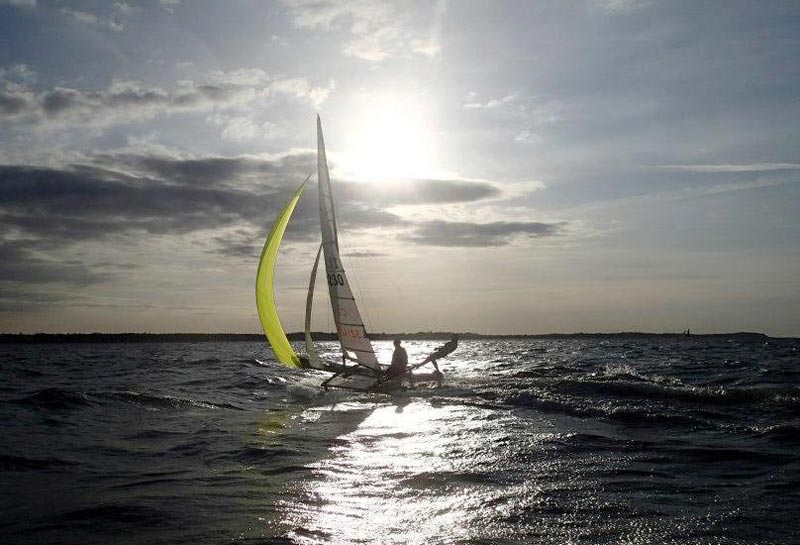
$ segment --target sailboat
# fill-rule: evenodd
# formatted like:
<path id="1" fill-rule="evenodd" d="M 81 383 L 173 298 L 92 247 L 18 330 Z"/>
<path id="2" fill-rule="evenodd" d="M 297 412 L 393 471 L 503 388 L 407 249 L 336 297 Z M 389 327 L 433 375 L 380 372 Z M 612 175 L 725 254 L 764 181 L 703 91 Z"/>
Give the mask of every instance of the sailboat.
<path id="1" fill-rule="evenodd" d="M 317 115 L 317 173 L 321 236 L 322 240 L 312 268 L 306 302 L 305 323 L 305 357 L 296 353 L 283 330 L 277 311 L 273 286 L 274 270 L 281 241 L 293 212 L 306 188 L 311 175 L 299 186 L 277 217 L 268 235 L 260 258 L 256 280 L 256 299 L 259 317 L 266 336 L 278 361 L 290 367 L 315 369 L 332 373 L 321 385 L 326 388 L 343 388 L 363 391 L 397 387 L 405 380 L 422 381 L 441 378 L 441 374 L 410 374 L 424 362 L 409 366 L 403 375 L 389 379 L 385 376 L 386 367 L 380 364 L 371 342 L 340 256 L 335 209 L 320 117 Z M 323 361 L 316 350 L 310 329 L 314 290 L 319 263 L 321 256 L 324 261 L 331 307 L 341 349 L 341 362 Z"/>

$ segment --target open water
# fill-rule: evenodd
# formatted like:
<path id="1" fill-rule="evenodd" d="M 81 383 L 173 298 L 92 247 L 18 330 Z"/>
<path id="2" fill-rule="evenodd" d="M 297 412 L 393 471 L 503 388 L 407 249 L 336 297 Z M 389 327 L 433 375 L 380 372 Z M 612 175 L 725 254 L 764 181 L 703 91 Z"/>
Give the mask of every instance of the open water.
<path id="1" fill-rule="evenodd" d="M 800 340 L 691 337 L 682 339 L 541 339 L 521 341 L 464 341 L 452 358 L 439 362 L 448 379 L 441 389 L 419 389 L 396 395 L 320 391 L 321 376 L 277 366 L 264 343 L 0 345 L 0 544 L 215 543 L 545 544 L 800 543 Z M 406 342 L 412 359 L 437 343 Z M 388 361 L 389 343 L 379 343 Z"/>

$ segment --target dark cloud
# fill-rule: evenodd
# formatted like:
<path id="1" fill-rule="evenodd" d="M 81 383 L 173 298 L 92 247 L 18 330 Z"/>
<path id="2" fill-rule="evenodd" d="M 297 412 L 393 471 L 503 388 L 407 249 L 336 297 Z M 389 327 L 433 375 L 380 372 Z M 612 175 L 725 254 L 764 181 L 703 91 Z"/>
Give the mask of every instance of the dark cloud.
<path id="1" fill-rule="evenodd" d="M 191 185 L 203 185 L 222 184 L 235 179 L 249 171 L 248 161 L 238 158 L 216 157 L 197 159 L 179 159 L 149 156 L 130 156 L 114 157 L 113 162 L 118 164 L 126 159 L 128 166 L 161 179 L 176 183 Z"/>
<path id="2" fill-rule="evenodd" d="M 301 180 L 299 173 L 309 170 L 309 154 L 277 158 L 271 161 L 248 158 L 211 157 L 198 159 L 184 159 L 129 154 L 98 156 L 86 163 L 54 168 L 0 164 L 0 227 L 3 231 L 61 248 L 83 241 L 127 238 L 143 233 L 159 235 L 180 235 L 203 230 L 237 229 L 234 235 L 219 235 L 211 240 L 209 250 L 230 256 L 249 257 L 258 253 L 271 223 Z M 403 220 L 396 215 L 364 203 L 343 201 L 339 206 L 341 227 L 352 230 L 403 224 Z M 313 240 L 319 237 L 318 208 L 315 186 L 311 184 L 295 213 L 285 236 L 289 240 Z"/>
<path id="3" fill-rule="evenodd" d="M 45 240 L 57 240 L 64 244 L 138 232 L 178 235 L 201 230 L 231 227 L 248 228 L 248 235 L 224 242 L 220 237 L 213 239 L 222 244 L 220 251 L 226 255 L 250 256 L 257 252 L 263 242 L 265 231 L 299 182 L 314 171 L 314 154 L 309 151 L 268 159 L 256 157 L 218 157 L 185 158 L 131 153 L 99 154 L 86 158 L 85 162 L 56 168 L 24 165 L 0 165 L 0 226 Z M 385 205 L 465 202 L 496 195 L 500 192 L 489 183 L 455 180 L 413 180 L 406 183 L 364 186 L 345 182 L 336 182 L 339 226 L 347 230 L 407 225 L 401 217 L 384 209 Z M 319 236 L 316 183 L 312 180 L 296 211 L 286 235 L 289 240 L 312 240 Z"/>
<path id="4" fill-rule="evenodd" d="M 487 182 L 475 182 L 462 180 L 436 179 L 414 179 L 390 184 L 369 184 L 349 182 L 341 183 L 339 193 L 343 199 L 364 201 L 389 205 L 446 204 L 475 201 L 499 196 L 501 192 L 498 188 Z"/>
<path id="5" fill-rule="evenodd" d="M 209 251 L 232 257 L 258 256 L 271 223 L 301 180 L 314 170 L 314 156 L 310 151 L 267 159 L 255 156 L 186 158 L 130 153 L 93 155 L 82 163 L 56 167 L 17 165 L 0 165 L 0 227 L 9 233 L 49 243 L 60 248 L 83 241 L 129 238 L 146 233 L 156 235 L 182 235 L 203 230 L 218 231 L 218 235 L 208 240 Z M 349 232 L 386 227 L 408 227 L 414 224 L 384 209 L 386 205 L 466 202 L 498 195 L 499 190 L 489 183 L 457 180 L 413 180 L 406 183 L 367 186 L 344 182 L 336 182 L 339 227 Z M 547 236 L 556 228 L 547 224 L 455 224 L 430 221 L 416 228 L 413 240 L 421 244 L 487 246 L 502 244 L 512 235 Z M 313 241 L 319 237 L 316 183 L 312 180 L 287 229 L 286 240 Z"/>
<path id="6" fill-rule="evenodd" d="M 424 202 L 438 204 L 475 201 L 499 196 L 501 192 L 494 185 L 484 182 L 473 182 L 454 180 L 416 180 L 406 188 L 406 202 L 413 204 Z"/>
<path id="7" fill-rule="evenodd" d="M 67 294 L 62 292 L 40 291 L 34 291 L 22 288 L 5 290 L 0 282 L 0 312 L 6 313 L 27 312 L 37 309 L 43 310 L 51 308 L 55 305 L 61 304 L 74 299 Z"/>
<path id="8" fill-rule="evenodd" d="M 396 215 L 386 211 L 353 203 L 340 203 L 337 208 L 337 217 L 339 228 L 347 233 L 354 233 L 366 229 L 404 226 L 409 223 Z M 247 258 L 259 256 L 276 211 L 272 216 L 265 216 L 255 229 L 247 231 L 241 230 L 235 234 L 216 237 L 213 239 L 217 244 L 213 251 L 225 256 Z M 290 241 L 314 242 L 320 240 L 318 199 L 313 191 L 300 201 L 285 232 L 284 239 Z"/>
<path id="9" fill-rule="evenodd" d="M 80 103 L 80 92 L 69 89 L 57 89 L 44 95 L 41 101 L 41 106 L 44 112 L 49 115 L 57 115 Z"/>
<path id="10" fill-rule="evenodd" d="M 22 240 L 0 241 L 0 312 L 17 312 L 28 311 L 33 308 L 62 303 L 72 299 L 71 291 L 95 284 L 107 281 L 117 276 L 118 272 L 108 272 L 106 267 L 93 268 L 76 261 L 42 257 L 44 250 L 52 249 L 53 245 L 47 242 L 28 239 Z"/>
<path id="11" fill-rule="evenodd" d="M 38 256 L 36 250 L 43 249 L 43 243 L 33 240 L 0 241 L 0 286 L 4 286 L 3 292 L 7 294 L 10 286 L 20 283 L 31 284 L 57 283 L 83 286 L 103 281 L 112 277 L 108 273 L 92 270 L 79 263 L 58 260 L 46 259 Z"/>
<path id="12" fill-rule="evenodd" d="M 0 97 L 0 119 L 22 125 L 63 122 L 104 126 L 113 124 L 148 120 L 158 115 L 185 112 L 199 112 L 219 109 L 249 107 L 255 102 L 281 96 L 310 103 L 316 107 L 327 97 L 328 89 L 311 86 L 304 78 L 276 79 L 259 70 L 259 77 L 243 79 L 240 74 L 214 73 L 218 81 L 208 82 L 182 81 L 175 90 L 166 90 L 134 82 L 113 82 L 108 88 L 95 90 L 58 87 L 38 93 L 9 81 L 0 80 Z"/>
<path id="13" fill-rule="evenodd" d="M 459 247 L 478 247 L 501 246 L 509 243 L 510 239 L 516 236 L 525 236 L 536 238 L 555 236 L 563 233 L 565 223 L 517 222 L 498 222 L 486 223 L 450 222 L 435 220 L 419 224 L 409 239 L 417 244 L 438 246 Z"/>
<path id="14" fill-rule="evenodd" d="M 215 248 L 211 251 L 224 256 L 239 258 L 257 258 L 260 254 L 263 245 L 266 232 L 266 225 L 261 229 L 239 229 L 221 236 L 214 237 Z"/>
<path id="15" fill-rule="evenodd" d="M 395 214 L 379 209 L 358 203 L 344 202 L 337 207 L 337 222 L 340 228 L 351 230 L 373 227 L 396 226 L 405 224 L 407 222 Z"/>
<path id="16" fill-rule="evenodd" d="M 184 158 L 136 154 L 100 154 L 92 156 L 91 161 L 108 169 L 124 170 L 133 174 L 153 177 L 172 183 L 192 185 L 221 185 L 250 186 L 256 192 L 262 187 L 269 187 L 277 185 L 288 187 L 296 186 L 302 180 L 316 169 L 316 156 L 310 152 L 300 152 L 271 159 L 261 159 L 254 157 L 218 157 Z"/>
<path id="17" fill-rule="evenodd" d="M 255 240 L 251 243 L 233 243 L 228 241 L 223 238 L 216 238 L 219 245 L 214 251 L 214 252 L 224 256 L 238 258 L 257 258 L 260 254 L 260 249 Z"/>
<path id="18" fill-rule="evenodd" d="M 83 124 L 103 124 L 150 119 L 158 114 L 187 111 L 201 111 L 216 107 L 234 106 L 248 103 L 255 98 L 253 89 L 240 86 L 211 85 L 189 83 L 175 91 L 166 91 L 130 82 L 121 83 L 117 82 L 108 88 L 100 90 L 85 90 L 63 87 L 58 87 L 38 94 L 28 90 L 0 91 L 0 119 L 23 124 L 35 124 L 51 121 L 71 121 Z"/>
<path id="19" fill-rule="evenodd" d="M 136 230 L 159 234 L 171 233 L 177 234 L 227 225 L 243 219 L 255 221 L 276 208 L 277 191 L 270 196 L 252 194 L 238 190 L 166 184 L 158 180 L 138 178 L 96 168 L 87 167 L 62 170 L 34 167 L 0 166 L 0 224 L 44 237 L 57 237 L 67 241 L 78 239 L 101 238 L 114 233 Z"/>
<path id="20" fill-rule="evenodd" d="M 9 92 L 0 90 L 0 116 L 6 116 L 10 117 L 19 115 L 25 111 L 30 105 L 28 98 L 24 94 L 13 92 Z"/>

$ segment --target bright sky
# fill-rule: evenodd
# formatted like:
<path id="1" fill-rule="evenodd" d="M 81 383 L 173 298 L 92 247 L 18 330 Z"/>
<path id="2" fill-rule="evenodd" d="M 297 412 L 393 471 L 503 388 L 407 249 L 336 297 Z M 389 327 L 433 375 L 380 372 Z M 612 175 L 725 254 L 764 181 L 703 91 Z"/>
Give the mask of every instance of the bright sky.
<path id="1" fill-rule="evenodd" d="M 0 0 L 0 332 L 259 332 L 253 284 L 260 248 L 273 219 L 298 183 L 315 170 L 315 116 L 322 115 L 334 187 L 342 249 L 371 331 L 447 330 L 504 333 L 655 331 L 723 332 L 744 330 L 800 336 L 800 4 L 793 2 L 598 0 L 508 2 L 283 0 L 278 2 Z M 320 233 L 314 191 L 304 197 L 288 233 L 275 287 L 285 329 L 301 330 L 306 286 Z M 332 327 L 322 281 L 315 329 Z"/>

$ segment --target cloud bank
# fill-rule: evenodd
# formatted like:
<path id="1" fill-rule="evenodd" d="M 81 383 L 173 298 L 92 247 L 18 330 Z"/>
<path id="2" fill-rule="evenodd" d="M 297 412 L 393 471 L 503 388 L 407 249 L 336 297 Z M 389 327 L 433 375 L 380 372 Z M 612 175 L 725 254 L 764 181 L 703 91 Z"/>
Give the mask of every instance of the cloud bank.
<path id="1" fill-rule="evenodd" d="M 70 124 L 105 126 L 114 124 L 146 121 L 161 115 L 170 115 L 179 113 L 244 108 L 261 101 L 284 97 L 302 101 L 315 108 L 325 101 L 334 84 L 330 83 L 328 87 L 315 87 L 303 78 L 275 78 L 258 69 L 227 73 L 214 72 L 207 82 L 182 81 L 174 91 L 130 81 L 115 81 L 105 89 L 89 90 L 66 87 L 57 87 L 49 91 L 37 92 L 13 82 L 7 81 L 0 82 L 0 120 L 15 125 Z"/>

